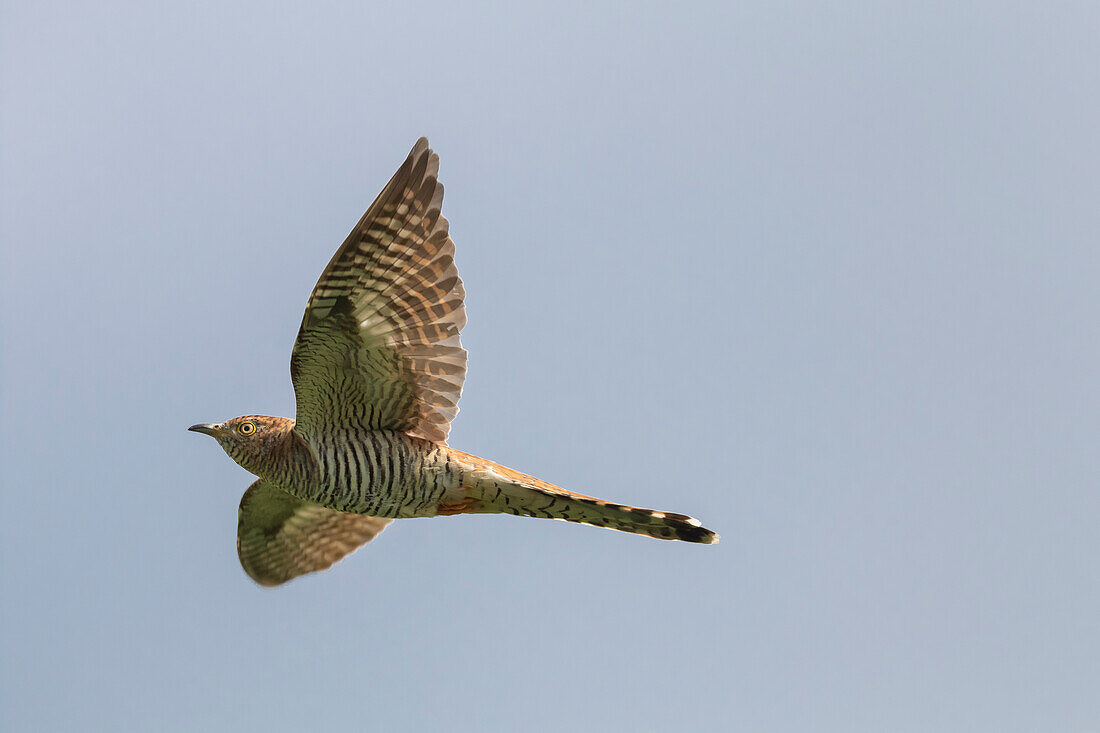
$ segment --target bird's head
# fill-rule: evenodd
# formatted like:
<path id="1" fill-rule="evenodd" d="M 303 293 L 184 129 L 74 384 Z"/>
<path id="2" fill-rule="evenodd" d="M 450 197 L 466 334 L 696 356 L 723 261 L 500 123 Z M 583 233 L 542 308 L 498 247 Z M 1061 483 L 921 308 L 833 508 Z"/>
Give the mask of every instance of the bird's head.
<path id="1" fill-rule="evenodd" d="M 260 475 L 272 460 L 274 450 L 294 425 L 294 421 L 286 418 L 255 415 L 249 415 L 234 418 L 218 424 L 198 424 L 191 426 L 188 430 L 206 434 L 215 438 L 226 453 L 237 463 L 253 474 Z"/>

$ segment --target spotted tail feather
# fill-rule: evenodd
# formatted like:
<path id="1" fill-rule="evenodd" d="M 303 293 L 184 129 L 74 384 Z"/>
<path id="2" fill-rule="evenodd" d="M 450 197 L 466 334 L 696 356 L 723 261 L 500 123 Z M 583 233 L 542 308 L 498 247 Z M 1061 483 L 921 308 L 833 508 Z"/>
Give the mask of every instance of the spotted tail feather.
<path id="1" fill-rule="evenodd" d="M 718 534 L 701 526 L 700 521 L 684 514 L 628 506 L 572 492 L 488 461 L 462 454 L 477 461 L 477 478 L 467 488 L 477 499 L 461 511 L 476 513 L 507 513 L 520 516 L 556 519 L 640 534 L 658 539 L 714 544 L 720 540 Z"/>
<path id="2" fill-rule="evenodd" d="M 673 540 L 707 544 L 718 543 L 719 534 L 701 526 L 699 520 L 683 514 L 629 506 L 569 492 L 560 489 L 552 490 L 520 485 L 511 487 L 508 493 L 520 500 L 504 510 L 524 516 L 551 518 L 639 534 L 658 539 Z"/>

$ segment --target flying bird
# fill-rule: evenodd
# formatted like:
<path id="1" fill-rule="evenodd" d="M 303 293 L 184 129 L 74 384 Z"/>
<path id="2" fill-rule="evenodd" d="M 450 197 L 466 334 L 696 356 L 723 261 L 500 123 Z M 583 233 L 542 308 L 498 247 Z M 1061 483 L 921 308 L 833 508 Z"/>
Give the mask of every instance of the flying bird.
<path id="1" fill-rule="evenodd" d="M 497 513 L 564 520 L 665 539 L 711 544 L 719 537 L 690 516 L 628 506 L 568 491 L 520 472 L 449 447 L 446 443 L 465 377 L 467 356 L 458 336 L 466 321 L 463 286 L 453 260 L 454 246 L 441 210 L 443 187 L 437 179 L 438 157 L 422 137 L 327 265 L 309 298 L 291 356 L 291 376 L 296 398 L 296 419 L 250 415 L 215 424 L 197 424 L 188 429 L 212 436 L 233 460 L 258 478 L 245 492 L 239 505 L 237 547 L 243 570 L 260 585 L 274 586 L 306 573 L 324 569 L 378 535 L 393 519 L 479 513 Z"/>

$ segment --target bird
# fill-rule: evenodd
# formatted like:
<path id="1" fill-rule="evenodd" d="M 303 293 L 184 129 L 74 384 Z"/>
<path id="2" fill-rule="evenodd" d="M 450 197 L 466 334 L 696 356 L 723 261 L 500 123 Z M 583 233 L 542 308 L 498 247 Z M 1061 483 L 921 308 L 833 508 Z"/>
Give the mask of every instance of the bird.
<path id="1" fill-rule="evenodd" d="M 720 536 L 687 515 L 626 505 L 576 493 L 446 445 L 452 420 L 456 415 L 468 360 L 459 335 L 466 322 L 464 287 L 456 268 L 448 221 L 441 213 L 443 187 L 438 178 L 439 158 L 422 137 L 328 263 L 310 295 L 291 354 L 291 376 L 296 402 L 296 418 L 244 415 L 219 423 L 199 423 L 188 430 L 212 436 L 231 459 L 258 478 L 244 493 L 238 508 L 237 551 L 243 570 L 261 586 L 277 586 L 298 576 L 326 569 L 382 532 L 394 519 L 493 513 L 563 520 L 664 539 L 711 544 Z"/>

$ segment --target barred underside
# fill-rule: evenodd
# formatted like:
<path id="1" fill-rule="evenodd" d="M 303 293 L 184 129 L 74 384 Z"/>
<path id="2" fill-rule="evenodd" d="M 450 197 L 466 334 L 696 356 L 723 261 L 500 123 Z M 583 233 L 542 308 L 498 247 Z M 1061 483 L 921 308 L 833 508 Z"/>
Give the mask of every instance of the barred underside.
<path id="1" fill-rule="evenodd" d="M 443 187 L 437 180 L 438 158 L 421 137 L 406 160 L 330 261 L 310 297 L 292 356 L 291 371 L 296 394 L 298 430 L 305 436 L 317 435 L 338 426 L 398 430 L 439 443 L 445 443 L 466 375 L 466 351 L 460 346 L 459 333 L 466 321 L 463 286 L 454 263 L 454 245 L 448 234 L 448 222 L 441 214 Z"/>
<path id="2" fill-rule="evenodd" d="M 320 436 L 314 446 L 319 478 L 303 497 L 337 510 L 390 518 L 426 516 L 435 516 L 437 505 L 447 491 L 457 484 L 457 478 L 448 467 L 446 447 L 396 431 L 343 430 Z"/>

